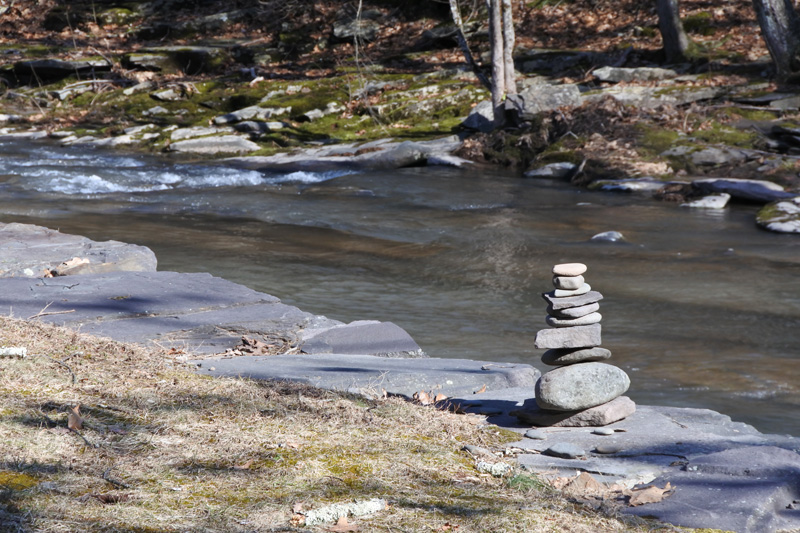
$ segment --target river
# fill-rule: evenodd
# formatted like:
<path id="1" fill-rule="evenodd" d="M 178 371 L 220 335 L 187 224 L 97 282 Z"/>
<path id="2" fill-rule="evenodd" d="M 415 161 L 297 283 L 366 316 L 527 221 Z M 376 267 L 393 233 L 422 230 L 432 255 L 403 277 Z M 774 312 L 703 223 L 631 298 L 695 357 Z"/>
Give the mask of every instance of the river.
<path id="1" fill-rule="evenodd" d="M 639 403 L 715 409 L 766 432 L 800 434 L 800 237 L 759 231 L 754 224 L 755 206 L 735 205 L 725 210 L 691 210 L 638 195 L 581 191 L 561 182 L 523 179 L 503 169 L 418 168 L 354 174 L 330 173 L 269 174 L 212 164 L 74 148 L 7 138 L 0 140 L 0 221 L 38 224 L 100 240 L 114 239 L 148 246 L 157 254 L 160 270 L 205 271 L 279 297 L 286 303 L 340 320 L 373 319 L 394 322 L 407 330 L 430 356 L 530 363 L 545 371 L 532 341 L 537 330 L 545 327 L 545 303 L 539 294 L 549 290 L 552 264 L 579 261 L 588 264 L 587 282 L 602 293 L 603 345 L 614 353 L 611 361 L 631 375 L 630 397 Z M 611 230 L 623 233 L 624 243 L 591 242 L 592 235 Z"/>

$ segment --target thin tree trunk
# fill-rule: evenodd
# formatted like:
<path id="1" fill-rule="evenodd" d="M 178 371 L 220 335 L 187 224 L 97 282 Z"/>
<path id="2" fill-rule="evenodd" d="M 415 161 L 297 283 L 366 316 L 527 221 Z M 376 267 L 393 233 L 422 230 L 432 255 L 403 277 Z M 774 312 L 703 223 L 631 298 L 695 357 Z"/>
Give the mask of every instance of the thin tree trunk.
<path id="1" fill-rule="evenodd" d="M 494 124 L 495 128 L 502 127 L 505 122 L 504 100 L 506 92 L 505 81 L 502 12 L 502 7 L 501 0 L 487 0 L 490 8 L 489 12 L 491 52 L 492 56 L 492 102 L 494 113 Z"/>
<path id="2" fill-rule="evenodd" d="M 778 78 L 786 79 L 800 69 L 800 21 L 791 0 L 753 0 L 754 7 L 764 40 L 776 67 Z"/>
<path id="3" fill-rule="evenodd" d="M 513 20 L 512 4 L 511 0 L 502 0 L 503 18 L 503 51 L 505 86 L 506 95 L 512 95 L 517 93 L 515 74 L 515 69 L 513 57 L 513 53 L 515 42 L 515 36 Z"/>
<path id="4" fill-rule="evenodd" d="M 664 50 L 667 62 L 679 62 L 685 60 L 689 47 L 690 42 L 684 30 L 680 17 L 678 0 L 657 0 L 657 9 L 659 30 L 662 36 Z"/>
<path id="5" fill-rule="evenodd" d="M 475 61 L 468 44 L 463 29 L 463 24 L 457 0 L 449 0 L 450 9 L 452 18 L 457 28 L 457 40 L 464 56 L 466 62 L 478 79 L 490 92 L 492 87 L 489 80 L 479 67 Z"/>

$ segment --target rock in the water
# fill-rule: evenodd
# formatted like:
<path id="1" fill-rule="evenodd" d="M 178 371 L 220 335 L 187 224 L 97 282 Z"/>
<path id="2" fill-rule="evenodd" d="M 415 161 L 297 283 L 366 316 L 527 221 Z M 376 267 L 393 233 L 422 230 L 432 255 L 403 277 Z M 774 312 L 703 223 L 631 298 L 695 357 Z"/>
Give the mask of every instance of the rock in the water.
<path id="1" fill-rule="evenodd" d="M 169 147 L 170 151 L 210 155 L 219 154 L 237 154 L 255 151 L 261 148 L 259 145 L 247 139 L 234 135 L 223 135 L 188 139 L 172 143 Z"/>
<path id="2" fill-rule="evenodd" d="M 630 380 L 627 374 L 618 367 L 598 362 L 590 362 L 579 364 L 563 366 L 546 373 L 536 382 L 536 401 L 538 406 L 543 409 L 561 411 L 574 411 L 586 409 L 607 403 L 625 393 L 630 385 Z M 554 331 L 566 331 L 561 329 Z"/>
<path id="3" fill-rule="evenodd" d="M 601 324 L 590 324 L 592 325 L 578 326 L 567 328 L 560 328 L 546 329 L 538 331 L 535 340 L 535 348 L 540 349 L 563 348 L 587 348 L 601 345 Z"/>
<path id="4" fill-rule="evenodd" d="M 578 446 L 574 444 L 566 442 L 559 442 L 554 444 L 542 452 L 545 455 L 568 459 L 575 459 L 586 455 L 584 450 Z"/>
<path id="5" fill-rule="evenodd" d="M 616 231 L 607 231 L 609 232 L 604 232 L 594 235 L 591 239 L 591 241 L 596 242 L 618 242 L 624 240 L 624 236 L 620 232 Z"/>
<path id="6" fill-rule="evenodd" d="M 681 204 L 681 207 L 716 209 L 722 209 L 726 207 L 731 197 L 728 193 L 720 193 L 718 194 L 710 195 L 687 203 Z"/>
<path id="7" fill-rule="evenodd" d="M 524 173 L 524 177 L 529 178 L 564 178 L 575 172 L 578 166 L 574 163 L 568 162 L 556 162 L 534 169 L 529 170 Z"/>
<path id="8" fill-rule="evenodd" d="M 796 194 L 785 191 L 783 187 L 776 183 L 762 180 L 739 179 L 729 178 L 707 178 L 698 180 L 692 181 L 692 187 L 701 192 L 708 192 L 717 193 L 722 192 L 730 194 L 733 197 L 749 201 L 760 202 L 764 203 L 786 199 L 793 198 Z"/>
<path id="9" fill-rule="evenodd" d="M 555 317 L 548 315 L 546 318 L 546 323 L 550 326 L 560 328 L 579 326 L 594 324 L 598 323 L 602 320 L 602 315 L 596 312 L 577 318 L 570 318 L 564 319 Z"/>
<path id="10" fill-rule="evenodd" d="M 553 276 L 553 283 L 556 289 L 573 290 L 578 289 L 583 286 L 585 280 L 582 275 L 576 275 L 572 276 Z"/>
<path id="11" fill-rule="evenodd" d="M 580 263 L 565 263 L 555 265 L 552 270 L 553 275 L 558 276 L 579 276 L 583 274 L 587 271 L 587 265 Z"/>
<path id="12" fill-rule="evenodd" d="M 553 292 L 555 297 L 561 298 L 566 297 L 577 296 L 588 293 L 591 289 L 591 285 L 585 283 L 578 288 L 571 290 L 560 289 L 556 288 Z"/>
<path id="13" fill-rule="evenodd" d="M 790 200 L 775 202 L 767 205 L 759 211 L 756 218 L 757 224 L 767 230 L 784 233 L 800 233 L 800 195 Z"/>
<path id="14" fill-rule="evenodd" d="M 597 347 L 592 348 L 568 349 L 552 349 L 547 351 L 543 354 L 541 359 L 543 363 L 552 366 L 563 366 L 577 363 L 601 361 L 611 358 L 611 352 L 605 348 Z"/>
<path id="15" fill-rule="evenodd" d="M 547 310 L 548 314 L 558 318 L 578 318 L 595 312 L 599 310 L 599 303 L 594 302 L 590 304 L 577 307 L 555 310 L 552 305 L 548 305 Z"/>
<path id="16" fill-rule="evenodd" d="M 542 296 L 548 303 L 551 308 L 556 311 L 584 306 L 598 302 L 603 299 L 603 295 L 596 291 L 591 291 L 585 294 L 571 297 L 557 297 L 554 290 L 547 293 L 543 293 Z"/>
<path id="17" fill-rule="evenodd" d="M 512 415 L 517 417 L 522 422 L 537 426 L 564 427 L 592 427 L 608 425 L 623 419 L 633 414 L 636 409 L 635 403 L 626 396 L 621 396 L 608 403 L 577 412 L 571 411 L 566 412 L 560 411 L 551 411 L 537 408 L 513 411 Z"/>

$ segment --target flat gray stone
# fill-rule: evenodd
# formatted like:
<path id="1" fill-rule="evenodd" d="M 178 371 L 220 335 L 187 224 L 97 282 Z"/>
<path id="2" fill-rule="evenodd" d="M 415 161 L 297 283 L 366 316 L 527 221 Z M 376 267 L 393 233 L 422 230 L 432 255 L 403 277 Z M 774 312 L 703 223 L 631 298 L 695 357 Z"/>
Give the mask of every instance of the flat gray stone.
<path id="1" fill-rule="evenodd" d="M 422 350 L 406 331 L 391 322 L 359 321 L 348 324 L 337 325 L 327 328 L 304 333 L 301 348 L 306 353 L 322 354 L 326 353 L 349 354 L 367 354 L 394 357 L 422 356 Z"/>
<path id="2" fill-rule="evenodd" d="M 560 427 L 595 427 L 604 426 L 618 422 L 632 415 L 636 410 L 636 404 L 626 396 L 621 396 L 605 404 L 580 411 L 556 411 L 541 409 L 534 402 L 510 413 L 524 423 L 537 426 Z"/>
<path id="3" fill-rule="evenodd" d="M 601 324 L 590 324 L 592 325 L 578 326 L 567 328 L 561 328 L 545 329 L 538 331 L 535 340 L 535 347 L 539 349 L 562 348 L 582 348 L 598 346 L 601 344 Z"/>
<path id="4" fill-rule="evenodd" d="M 541 113 L 555 110 L 562 107 L 576 107 L 582 104 L 581 92 L 576 84 L 565 84 L 563 85 L 549 85 L 543 91 L 541 87 L 533 87 L 522 91 L 515 95 L 509 95 L 506 100 L 506 109 L 513 109 L 520 119 L 528 121 L 532 120 Z"/>
<path id="5" fill-rule="evenodd" d="M 598 347 L 592 348 L 566 349 L 552 349 L 547 351 L 543 354 L 541 359 L 543 363 L 552 366 L 561 366 L 585 362 L 593 362 L 606 360 L 610 358 L 612 354 L 608 349 Z"/>
<path id="6" fill-rule="evenodd" d="M 615 82 L 648 81 L 654 81 L 674 78 L 679 75 L 675 70 L 669 69 L 647 67 L 629 68 L 607 66 L 596 69 L 591 74 L 600 81 Z"/>
<path id="7" fill-rule="evenodd" d="M 284 115 L 291 112 L 291 107 L 280 108 L 272 107 L 265 107 L 257 106 L 251 106 L 213 118 L 213 123 L 218 126 L 246 121 L 266 121 L 273 117 Z"/>
<path id="8" fill-rule="evenodd" d="M 548 315 L 546 318 L 546 322 L 550 327 L 562 328 L 588 325 L 598 323 L 602 320 L 602 314 L 595 312 L 576 318 L 568 318 L 564 319 Z"/>
<path id="9" fill-rule="evenodd" d="M 384 390 L 388 394 L 410 398 L 420 390 L 450 397 L 481 397 L 475 393 L 486 387 L 487 392 L 516 387 L 532 387 L 539 375 L 539 371 L 529 365 L 519 364 L 499 365 L 487 362 L 456 359 L 419 358 L 405 359 L 380 357 L 365 355 L 328 354 L 311 354 L 307 355 L 248 356 L 221 359 L 208 359 L 195 362 L 201 365 L 197 372 L 214 376 L 236 376 L 267 380 L 286 380 L 302 382 L 324 389 L 352 391 L 374 397 L 382 396 Z"/>
<path id="10" fill-rule="evenodd" d="M 595 291 L 591 291 L 583 295 L 568 297 L 556 297 L 555 292 L 552 291 L 547 293 L 543 293 L 542 296 L 549 305 L 549 307 L 556 311 L 585 306 L 599 301 L 603 299 L 603 295 L 599 292 Z"/>
<path id="11" fill-rule="evenodd" d="M 556 442 L 542 452 L 545 455 L 567 459 L 576 459 L 586 455 L 585 451 L 580 447 L 574 444 L 567 442 Z"/>
<path id="12" fill-rule="evenodd" d="M 15 223 L 5 224 L 0 223 L 0 277 L 41 277 L 47 272 L 58 270 L 60 275 L 86 274 L 119 271 L 156 271 L 157 262 L 154 253 L 146 247 L 114 241 L 97 242 L 81 236 L 65 234 L 39 226 Z M 59 266 L 76 257 L 89 261 L 74 267 Z"/>
<path id="13" fill-rule="evenodd" d="M 553 309 L 552 305 L 547 305 L 547 313 L 557 318 L 562 318 L 566 319 L 573 318 L 577 318 L 591 314 L 599 310 L 599 303 L 595 302 L 587 305 L 557 310 Z"/>
<path id="14" fill-rule="evenodd" d="M 554 289 L 553 293 L 555 297 L 563 298 L 567 297 L 578 296 L 585 294 L 591 291 L 591 286 L 587 283 L 583 283 L 579 288 L 575 289 L 560 289 L 558 288 Z"/>
<path id="15" fill-rule="evenodd" d="M 525 432 L 524 437 L 535 440 L 547 440 L 547 435 L 543 431 L 535 429 L 530 429 Z"/>
<path id="16" fill-rule="evenodd" d="M 559 367 L 546 373 L 538 381 L 536 387 L 536 401 L 540 408 L 549 410 L 564 411 L 573 411 L 586 409 L 607 403 L 625 393 L 630 385 L 630 380 L 626 373 L 618 367 L 598 362 L 589 362 Z"/>
<path id="17" fill-rule="evenodd" d="M 259 145 L 245 138 L 235 135 L 220 135 L 218 136 L 213 136 L 189 139 L 171 143 L 169 147 L 170 151 L 185 153 L 212 155 L 223 154 L 238 154 L 256 151 L 262 148 Z"/>
<path id="18" fill-rule="evenodd" d="M 653 480 L 653 484 L 663 486 L 668 482 L 676 488 L 674 493 L 660 502 L 624 509 L 625 513 L 652 517 L 683 527 L 700 528 L 709 527 L 740 532 L 752 532 L 797 531 L 800 527 L 800 510 L 791 504 L 799 499 L 800 457 L 797 452 L 773 446 L 750 446 L 716 452 L 690 460 L 683 471 L 671 471 Z"/>
<path id="19" fill-rule="evenodd" d="M 731 178 L 708 178 L 692 181 L 692 187 L 702 193 L 726 193 L 731 195 L 731 197 L 749 201 L 760 202 L 766 203 L 796 197 L 795 193 L 787 192 L 783 187 L 776 183 L 762 180 L 739 179 Z"/>
<path id="20" fill-rule="evenodd" d="M 557 275 L 553 277 L 553 284 L 556 289 L 573 290 L 581 288 L 584 284 L 585 280 L 582 275 L 573 275 L 569 276 L 563 275 Z"/>

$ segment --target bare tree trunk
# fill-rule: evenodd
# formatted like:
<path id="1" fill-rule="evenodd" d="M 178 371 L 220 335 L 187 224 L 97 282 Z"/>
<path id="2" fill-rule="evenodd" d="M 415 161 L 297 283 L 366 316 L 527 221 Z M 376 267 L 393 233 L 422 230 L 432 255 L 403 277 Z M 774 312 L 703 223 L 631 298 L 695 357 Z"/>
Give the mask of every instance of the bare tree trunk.
<path id="1" fill-rule="evenodd" d="M 659 30 L 662 36 L 664 50 L 667 62 L 677 62 L 685 60 L 687 52 L 689 48 L 690 42 L 684 30 L 680 17 L 678 0 L 657 0 L 657 9 Z"/>
<path id="2" fill-rule="evenodd" d="M 754 7 L 764 40 L 776 67 L 778 78 L 785 79 L 800 70 L 800 21 L 791 0 L 753 0 Z"/>
<path id="3" fill-rule="evenodd" d="M 487 0 L 489 7 L 489 17 L 492 70 L 492 102 L 494 113 L 494 124 L 495 128 L 502 127 L 505 122 L 505 118 L 504 103 L 506 91 L 505 82 L 505 68 L 503 38 L 503 26 L 502 7 L 501 0 Z"/>
<path id="4" fill-rule="evenodd" d="M 457 40 L 467 63 L 482 84 L 491 91 L 491 83 L 479 67 L 475 61 L 468 44 L 463 29 L 463 24 L 457 0 L 449 0 L 451 15 L 457 28 Z"/>
<path id="5" fill-rule="evenodd" d="M 515 35 L 513 21 L 512 3 L 511 0 L 502 0 L 503 20 L 503 52 L 505 87 L 506 95 L 512 95 L 517 93 L 515 74 L 515 69 L 513 57 L 513 53 L 515 42 Z"/>

